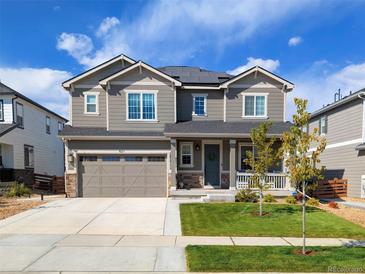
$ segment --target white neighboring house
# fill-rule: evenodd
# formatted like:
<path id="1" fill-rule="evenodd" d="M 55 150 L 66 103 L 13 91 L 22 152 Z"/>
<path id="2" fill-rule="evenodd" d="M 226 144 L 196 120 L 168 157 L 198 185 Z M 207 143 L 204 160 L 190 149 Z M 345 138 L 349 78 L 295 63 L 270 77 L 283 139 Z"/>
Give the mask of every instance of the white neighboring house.
<path id="1" fill-rule="evenodd" d="M 12 177 L 15 179 L 22 177 L 27 184 L 33 184 L 33 173 L 49 175 L 64 176 L 64 149 L 62 141 L 58 136 L 59 131 L 63 129 L 66 119 L 37 103 L 18 92 L 5 85 L 0 82 L 0 181 L 5 181 Z"/>

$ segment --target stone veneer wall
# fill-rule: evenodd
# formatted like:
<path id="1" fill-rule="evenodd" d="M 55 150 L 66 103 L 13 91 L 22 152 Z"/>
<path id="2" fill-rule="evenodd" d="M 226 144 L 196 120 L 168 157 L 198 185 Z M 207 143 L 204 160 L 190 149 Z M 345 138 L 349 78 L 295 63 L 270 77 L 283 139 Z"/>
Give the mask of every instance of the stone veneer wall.
<path id="1" fill-rule="evenodd" d="M 75 174 L 65 174 L 65 190 L 67 197 L 73 198 L 77 197 L 77 175 Z"/>
<path id="2" fill-rule="evenodd" d="M 193 173 L 185 172 L 183 173 L 178 173 L 177 176 L 177 188 L 181 188 L 180 186 L 180 182 L 183 182 L 184 186 L 184 188 L 203 188 L 203 173 Z"/>

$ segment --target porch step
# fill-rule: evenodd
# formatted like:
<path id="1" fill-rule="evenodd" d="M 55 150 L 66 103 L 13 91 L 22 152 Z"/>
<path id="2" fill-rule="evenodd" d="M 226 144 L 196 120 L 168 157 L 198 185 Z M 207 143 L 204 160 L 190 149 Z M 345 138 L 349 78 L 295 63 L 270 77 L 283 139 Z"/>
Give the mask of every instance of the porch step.
<path id="1" fill-rule="evenodd" d="M 235 202 L 235 196 L 232 192 L 231 194 L 209 194 L 206 196 L 201 198 L 203 202 Z"/>

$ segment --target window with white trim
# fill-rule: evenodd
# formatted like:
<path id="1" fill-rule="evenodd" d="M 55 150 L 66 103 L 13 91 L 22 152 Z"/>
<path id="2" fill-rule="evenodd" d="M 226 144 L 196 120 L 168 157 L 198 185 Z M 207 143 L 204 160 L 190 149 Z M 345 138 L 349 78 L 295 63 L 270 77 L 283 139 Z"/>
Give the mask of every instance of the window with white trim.
<path id="1" fill-rule="evenodd" d="M 207 95 L 195 94 L 193 94 L 193 115 L 198 116 L 206 116 L 207 114 L 206 105 L 207 99 Z"/>
<path id="2" fill-rule="evenodd" d="M 51 118 L 48 116 L 46 116 L 46 133 L 49 134 L 51 133 Z"/>
<path id="3" fill-rule="evenodd" d="M 24 145 L 24 167 L 27 168 L 33 169 L 34 167 L 34 146 Z"/>
<path id="4" fill-rule="evenodd" d="M 23 106 L 22 104 L 17 102 L 16 105 L 16 122 L 18 126 L 18 127 L 23 129 L 24 127 L 24 111 Z"/>
<path id="5" fill-rule="evenodd" d="M 87 114 L 98 114 L 98 100 L 99 92 L 84 92 L 84 113 Z"/>
<path id="6" fill-rule="evenodd" d="M 193 167 L 193 143 L 191 142 L 181 142 L 180 145 L 180 166 L 183 167 Z"/>
<path id="7" fill-rule="evenodd" d="M 157 119 L 156 111 L 157 107 L 156 96 L 157 92 L 127 92 L 127 120 L 140 120 L 145 121 L 143 120 L 149 121 L 147 120 L 153 121 Z"/>
<path id="8" fill-rule="evenodd" d="M 267 116 L 267 94 L 243 94 L 243 113 L 242 117 L 266 118 Z"/>
<path id="9" fill-rule="evenodd" d="M 58 122 L 58 133 L 59 133 L 63 130 L 64 126 L 65 125 L 61 122 Z"/>
<path id="10" fill-rule="evenodd" d="M 4 121 L 4 109 L 3 100 L 0 100 L 0 121 Z"/>
<path id="11" fill-rule="evenodd" d="M 321 118 L 320 116 L 319 123 L 319 134 L 322 135 L 326 134 L 327 132 L 328 125 L 328 121 L 327 116 L 322 116 Z"/>

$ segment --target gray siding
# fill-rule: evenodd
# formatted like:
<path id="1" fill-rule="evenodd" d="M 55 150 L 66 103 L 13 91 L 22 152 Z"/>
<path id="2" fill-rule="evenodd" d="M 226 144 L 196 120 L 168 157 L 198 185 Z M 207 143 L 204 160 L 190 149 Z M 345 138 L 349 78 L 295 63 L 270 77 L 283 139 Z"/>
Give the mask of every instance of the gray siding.
<path id="1" fill-rule="evenodd" d="M 362 137 L 362 122 L 363 109 L 362 100 L 358 99 L 338 107 L 322 115 L 318 116 L 311 120 L 309 127 L 311 133 L 314 128 L 319 128 L 319 119 L 323 116 L 327 116 L 328 122 L 327 134 L 325 136 L 327 140 L 327 145 L 330 144 L 358 139 Z"/>
<path id="2" fill-rule="evenodd" d="M 360 197 L 361 193 L 361 176 L 365 174 L 365 151 L 356 151 L 355 148 L 356 145 L 350 145 L 341 147 L 326 149 L 324 153 L 321 156 L 321 161 L 320 165 L 326 166 L 326 179 L 343 178 L 348 179 L 348 197 Z"/>
<path id="3" fill-rule="evenodd" d="M 75 91 L 70 93 L 72 97 L 72 126 L 79 127 L 77 126 L 94 127 L 106 127 L 106 95 L 105 91 L 101 88 L 95 88 L 93 89 L 75 89 Z M 95 91 L 99 92 L 99 114 L 84 114 L 84 97 L 83 92 L 87 91 Z"/>
<path id="4" fill-rule="evenodd" d="M 177 121 L 204 120 L 223 120 L 223 113 L 224 109 L 223 102 L 223 90 L 191 90 L 179 89 L 177 92 Z M 200 117 L 198 116 L 192 116 L 193 108 L 193 94 L 207 94 L 207 116 Z"/>
<path id="5" fill-rule="evenodd" d="M 187 140 L 178 140 L 177 143 L 177 167 L 178 171 L 187 170 L 193 170 L 200 171 L 203 169 L 202 166 L 202 145 L 201 140 L 193 140 L 189 139 Z M 193 156 L 194 166 L 192 167 L 181 167 L 180 164 L 180 143 L 182 142 L 193 142 Z M 195 148 L 197 146 L 196 145 L 199 145 L 200 149 L 198 152 Z"/>
<path id="6" fill-rule="evenodd" d="M 284 93 L 280 89 L 276 88 L 229 88 L 227 93 L 226 112 L 226 122 L 235 121 L 239 121 L 248 120 L 252 121 L 253 119 L 247 119 L 242 118 L 243 110 L 243 97 L 241 93 L 268 93 L 267 104 L 267 110 L 268 118 L 273 121 L 284 121 Z"/>
<path id="7" fill-rule="evenodd" d="M 69 149 L 74 150 L 74 149 L 101 150 L 147 150 L 151 149 L 156 150 L 170 150 L 170 141 L 134 141 L 130 140 L 120 141 L 74 141 L 69 141 Z"/>
<path id="8" fill-rule="evenodd" d="M 138 70 L 131 72 L 114 81 L 129 81 L 136 82 L 136 84 L 130 85 L 111 85 L 108 98 L 109 104 L 109 126 L 110 130 L 126 130 L 124 129 L 133 130 L 163 130 L 165 123 L 173 123 L 175 119 L 174 114 L 174 92 L 172 87 L 167 84 L 165 80 L 144 70 L 141 74 L 138 73 Z M 127 103 L 126 90 L 135 90 L 142 91 L 157 90 L 157 112 L 156 112 L 158 121 L 127 121 Z M 138 84 L 144 82 L 147 84 L 153 82 L 153 85 Z"/>

